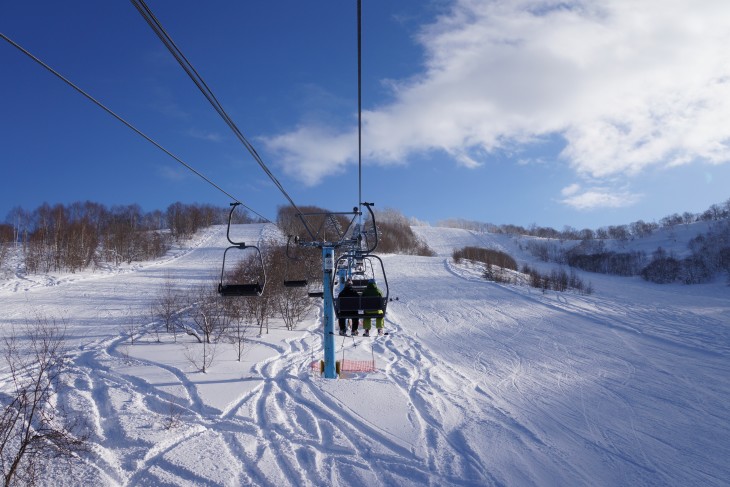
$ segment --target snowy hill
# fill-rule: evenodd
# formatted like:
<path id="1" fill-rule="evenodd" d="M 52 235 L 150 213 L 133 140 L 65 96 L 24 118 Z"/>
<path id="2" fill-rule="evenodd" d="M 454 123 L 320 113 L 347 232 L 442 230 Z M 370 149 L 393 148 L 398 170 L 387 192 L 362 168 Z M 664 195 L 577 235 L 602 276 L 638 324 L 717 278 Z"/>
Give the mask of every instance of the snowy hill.
<path id="1" fill-rule="evenodd" d="M 226 243 L 224 227 L 216 227 L 164 260 L 117 272 L 7 280 L 0 287 L 2 332 L 42 315 L 66 323 L 70 364 L 58 402 L 87 423 L 91 450 L 69 466 L 54 462 L 44 473 L 44 485 L 352 485 L 356 486 L 489 485 L 728 485 L 730 467 L 730 291 L 722 284 L 657 286 L 636 278 L 590 275 L 597 293 L 588 297 L 485 282 L 476 271 L 451 263 L 451 250 L 473 244 L 503 250 L 526 261 L 517 238 L 452 229 L 413 227 L 436 253 L 436 257 L 383 255 L 393 298 L 385 324 L 391 335 L 378 338 L 337 338 L 337 355 L 347 360 L 375 360 L 377 371 L 324 380 L 309 365 L 323 356 L 319 311 L 290 332 L 274 320 L 270 334 L 252 335 L 243 362 L 236 362 L 232 346 L 219 344 L 215 362 L 206 374 L 194 372 L 185 352 L 199 346 L 192 337 L 145 334 L 149 302 L 169 278 L 184 288 L 214 281 Z M 268 225 L 240 225 L 248 243 L 274 232 Z M 140 338 L 132 345 L 126 333 L 131 322 L 139 323 Z M 8 388 L 7 371 L 3 371 L 3 387 Z"/>

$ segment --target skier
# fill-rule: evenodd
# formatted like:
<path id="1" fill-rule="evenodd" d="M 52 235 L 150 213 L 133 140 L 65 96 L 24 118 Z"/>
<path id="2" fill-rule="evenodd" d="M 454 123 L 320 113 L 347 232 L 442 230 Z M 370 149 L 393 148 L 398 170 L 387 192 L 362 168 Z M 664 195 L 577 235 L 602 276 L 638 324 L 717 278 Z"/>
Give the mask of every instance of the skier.
<path id="1" fill-rule="evenodd" d="M 345 286 L 339 294 L 338 297 L 359 297 L 359 295 L 352 286 L 352 280 L 348 279 Z M 342 336 L 346 335 L 347 327 L 347 320 L 343 318 L 338 319 L 340 331 L 339 334 Z M 353 318 L 352 323 L 352 335 L 358 335 L 359 333 L 357 329 L 358 327 L 359 320 Z"/>
<path id="2" fill-rule="evenodd" d="M 369 296 L 370 297 L 382 297 L 382 292 L 377 286 L 374 280 L 370 279 L 365 290 L 363 292 L 363 297 Z M 375 318 L 376 322 L 376 327 L 378 335 L 384 335 L 384 327 L 383 310 L 380 309 L 376 311 L 367 311 L 366 314 L 379 315 Z M 363 323 L 363 327 L 365 330 L 363 336 L 370 336 L 371 322 L 371 318 L 364 318 Z"/>

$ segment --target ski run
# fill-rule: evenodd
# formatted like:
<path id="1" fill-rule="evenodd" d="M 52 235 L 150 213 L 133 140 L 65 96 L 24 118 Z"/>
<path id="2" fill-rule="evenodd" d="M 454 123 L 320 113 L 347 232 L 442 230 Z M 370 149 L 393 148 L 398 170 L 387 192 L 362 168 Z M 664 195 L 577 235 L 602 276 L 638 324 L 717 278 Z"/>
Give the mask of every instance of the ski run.
<path id="1" fill-rule="evenodd" d="M 522 251 L 518 237 L 431 227 L 413 227 L 438 255 L 434 257 L 382 255 L 392 293 L 384 328 L 391 334 L 379 337 L 335 337 L 338 360 L 374 362 L 374 372 L 345 372 L 340 380 L 323 379 L 311 364 L 323 358 L 320 308 L 290 331 L 273 319 L 268 333 L 250 332 L 243 361 L 237 361 L 233 345 L 221 343 L 207 373 L 196 372 L 187 357 L 200 346 L 192 336 L 161 334 L 159 342 L 148 317 L 150 302 L 170 280 L 182 288 L 215 284 L 226 244 L 225 227 L 216 225 L 156 262 L 93 272 L 37 276 L 19 275 L 0 281 L 0 329 L 4 335 L 42 317 L 65 325 L 69 364 L 57 397 L 57 405 L 79 420 L 88 435 L 89 451 L 70 461 L 52 461 L 44 466 L 42 485 L 65 486 L 448 486 L 721 486 L 730 483 L 730 292 L 725 282 L 690 286 L 651 284 L 636 278 L 580 273 L 593 284 L 594 294 L 560 293 L 486 281 L 477 268 L 451 260 L 452 249 L 473 245 L 505 250 L 520 261 L 550 269 Z M 274 226 L 253 224 L 236 227 L 247 243 L 275 234 Z M 129 339 L 130 322 L 138 324 L 134 344 Z M 4 368 L 0 380 L 4 391 L 11 386 Z"/>

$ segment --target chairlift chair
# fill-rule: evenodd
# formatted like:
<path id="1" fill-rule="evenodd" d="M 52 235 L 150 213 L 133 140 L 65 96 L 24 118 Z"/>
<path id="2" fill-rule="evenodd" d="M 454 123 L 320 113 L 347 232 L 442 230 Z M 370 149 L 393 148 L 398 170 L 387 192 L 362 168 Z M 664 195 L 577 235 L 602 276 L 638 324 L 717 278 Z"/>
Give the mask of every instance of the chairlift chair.
<path id="1" fill-rule="evenodd" d="M 371 261 L 365 257 L 361 257 L 354 260 L 354 265 L 351 270 L 350 278 L 352 281 L 353 288 L 359 291 L 364 290 L 367 286 L 368 282 L 375 279 L 375 272 Z"/>
<path id="2" fill-rule="evenodd" d="M 306 262 L 305 265 L 305 276 L 295 276 L 298 278 L 291 278 L 292 273 L 290 265 L 291 261 L 297 262 L 302 260 L 298 254 L 301 252 L 290 252 L 291 244 L 293 239 L 294 245 L 300 245 L 299 237 L 289 235 L 287 240 L 286 255 L 288 259 L 286 268 L 285 277 L 283 283 L 284 287 L 291 288 L 302 288 L 306 287 L 308 296 L 314 298 L 321 298 L 324 294 L 321 289 L 315 290 L 311 289 L 312 284 L 306 274 L 308 274 Z"/>
<path id="3" fill-rule="evenodd" d="M 287 240 L 286 255 L 288 259 L 286 267 L 285 278 L 283 282 L 284 287 L 295 288 L 307 287 L 308 283 L 308 279 L 306 277 L 293 279 L 289 278 L 290 268 L 290 261 L 298 261 L 300 260 L 299 256 L 292 255 L 290 252 L 290 244 L 293 238 L 295 244 L 298 245 L 299 241 L 299 238 L 295 236 L 289 235 Z"/>
<path id="4" fill-rule="evenodd" d="M 380 316 L 385 316 L 389 297 L 389 291 L 387 278 L 382 260 L 377 256 L 371 254 L 363 257 L 370 264 L 374 276 L 365 278 L 364 273 L 362 279 L 357 279 L 358 283 L 353 279 L 353 286 L 358 292 L 360 296 L 354 297 L 333 297 L 335 312 L 338 319 L 357 319 L 372 318 Z M 362 293 L 370 280 L 375 280 L 373 263 L 371 259 L 379 261 L 384 286 L 379 287 L 384 296 L 363 296 Z M 352 269 L 352 256 L 348 255 L 343 255 L 338 260 L 338 264 L 342 262 L 349 262 Z M 352 272 L 348 277 L 353 278 Z"/>
<path id="5" fill-rule="evenodd" d="M 227 233 L 227 239 L 231 244 L 224 252 L 223 261 L 218 289 L 219 294 L 226 297 L 235 296 L 259 296 L 263 293 L 266 281 L 265 267 L 261 250 L 256 245 L 247 245 L 243 242 L 235 242 L 230 237 L 230 231 L 232 216 L 235 209 L 240 203 L 231 203 L 232 208 L 229 214 Z M 238 282 L 237 280 L 230 282 L 231 273 L 226 274 L 226 259 L 228 252 L 233 249 L 244 251 L 248 251 L 253 250 L 257 264 L 260 268 L 260 272 L 256 277 L 263 277 L 262 282 L 257 279 L 255 282 Z"/>

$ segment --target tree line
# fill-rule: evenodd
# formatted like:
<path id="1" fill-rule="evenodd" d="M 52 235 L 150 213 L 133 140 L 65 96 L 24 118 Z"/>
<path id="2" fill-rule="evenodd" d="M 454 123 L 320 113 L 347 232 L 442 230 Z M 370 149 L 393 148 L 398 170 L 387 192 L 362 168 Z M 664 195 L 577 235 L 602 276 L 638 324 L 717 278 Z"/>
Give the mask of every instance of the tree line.
<path id="1" fill-rule="evenodd" d="M 383 211 L 375 211 L 379 235 L 379 240 L 376 252 L 410 255 L 434 256 L 435 252 L 428 247 L 427 243 L 422 241 L 415 235 L 407 218 L 395 209 L 387 209 Z"/>
<path id="2" fill-rule="evenodd" d="M 725 273 L 730 285 L 730 219 L 721 225 L 716 226 L 705 234 L 699 235 L 689 242 L 690 256 L 683 258 L 678 258 L 660 247 L 653 252 L 651 261 L 641 270 L 641 276 L 646 280 L 657 283 L 663 283 L 681 282 L 685 284 L 696 284 L 710 281 L 719 273 Z"/>
<path id="3" fill-rule="evenodd" d="M 608 250 L 603 240 L 584 240 L 567 250 L 553 242 L 541 241 L 531 241 L 526 244 L 527 250 L 534 256 L 545 262 L 554 262 L 591 272 L 624 276 L 640 276 L 648 281 L 663 284 L 677 282 L 688 284 L 696 284 L 710 281 L 719 274 L 726 274 L 730 283 L 730 217 L 716 224 L 705 233 L 697 236 L 688 242 L 689 255 L 682 259 L 660 247 L 649 254 L 643 251 L 620 252 Z"/>
<path id="4" fill-rule="evenodd" d="M 573 270 L 569 273 L 563 269 L 553 270 L 549 273 L 543 273 L 525 264 L 519 272 L 516 260 L 510 255 L 502 251 L 478 247 L 468 246 L 460 249 L 455 249 L 452 253 L 452 257 L 455 263 L 459 263 L 463 260 L 480 263 L 484 265 L 483 277 L 487 280 L 500 283 L 525 284 L 544 290 L 552 290 L 562 292 L 572 289 L 585 294 L 591 294 L 593 291 L 591 283 L 586 284 Z"/>
<path id="5" fill-rule="evenodd" d="M 106 264 L 116 265 L 161 257 L 169 250 L 172 240 L 188 238 L 201 228 L 224 222 L 227 217 L 227 210 L 208 205 L 173 203 L 165 211 L 157 210 L 146 212 L 137 204 L 108 206 L 88 201 L 52 205 L 45 203 L 30 211 L 17 207 L 10 211 L 4 224 L 0 224 L 0 266 L 6 261 L 12 248 L 19 249 L 26 273 L 73 272 Z M 238 215 L 238 222 L 244 223 L 252 220 L 246 214 Z"/>
<path id="6" fill-rule="evenodd" d="M 579 230 L 568 225 L 559 230 L 545 226 L 532 225 L 528 227 L 511 224 L 498 225 L 461 219 L 451 219 L 438 222 L 437 226 L 466 229 L 481 232 L 529 236 L 541 238 L 561 240 L 606 240 L 611 239 L 621 241 L 647 237 L 660 229 L 672 229 L 681 224 L 689 224 L 702 221 L 718 221 L 730 219 L 730 199 L 721 204 L 713 204 L 705 211 L 698 213 L 685 212 L 681 214 L 676 213 L 663 217 L 657 222 L 647 222 L 640 220 L 628 224 L 607 226 L 594 229 L 586 228 Z"/>
<path id="7" fill-rule="evenodd" d="M 513 257 L 503 251 L 470 246 L 459 249 L 455 249 L 452 253 L 453 260 L 458 263 L 463 259 L 480 262 L 484 264 L 488 267 L 495 266 L 505 269 L 518 270 L 517 263 Z"/>

